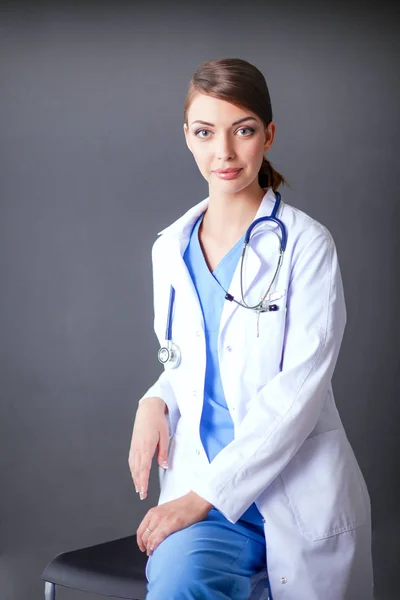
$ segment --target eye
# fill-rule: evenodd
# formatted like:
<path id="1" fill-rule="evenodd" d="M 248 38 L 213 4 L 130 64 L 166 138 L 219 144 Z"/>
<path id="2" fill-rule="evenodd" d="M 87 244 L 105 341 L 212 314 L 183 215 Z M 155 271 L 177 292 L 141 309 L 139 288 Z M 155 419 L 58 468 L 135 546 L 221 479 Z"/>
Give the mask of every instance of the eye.
<path id="1" fill-rule="evenodd" d="M 245 127 L 241 128 L 237 131 L 246 131 L 246 130 L 250 132 L 250 134 L 246 136 L 239 136 L 242 137 L 249 137 L 249 135 L 252 135 L 255 131 L 255 129 L 251 127 Z"/>
<path id="2" fill-rule="evenodd" d="M 205 129 L 199 129 L 201 130 L 197 130 L 195 133 L 195 135 L 203 139 L 204 139 L 204 136 L 199 136 L 197 135 L 201 132 L 204 132 L 209 133 L 209 131 Z"/>
<path id="3" fill-rule="evenodd" d="M 250 132 L 246 135 L 241 135 L 238 137 L 249 137 L 254 134 L 255 130 L 254 128 L 250 127 L 243 127 L 237 130 L 238 131 L 245 131 Z M 200 129 L 196 131 L 195 132 L 195 136 L 200 137 L 200 139 L 206 139 L 210 136 L 202 135 L 198 135 L 201 133 L 206 133 L 204 134 L 210 133 L 210 131 L 206 129 Z"/>

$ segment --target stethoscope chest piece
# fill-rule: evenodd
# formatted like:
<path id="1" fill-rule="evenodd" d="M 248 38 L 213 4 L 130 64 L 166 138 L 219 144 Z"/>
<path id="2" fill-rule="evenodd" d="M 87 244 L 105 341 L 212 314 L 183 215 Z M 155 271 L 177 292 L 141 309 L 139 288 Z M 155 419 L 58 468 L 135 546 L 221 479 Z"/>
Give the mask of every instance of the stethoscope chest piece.
<path id="1" fill-rule="evenodd" d="M 181 358 L 180 352 L 178 346 L 171 341 L 166 340 L 166 344 L 159 349 L 158 354 L 158 358 L 159 362 L 165 366 L 165 368 L 175 368 L 179 365 Z"/>

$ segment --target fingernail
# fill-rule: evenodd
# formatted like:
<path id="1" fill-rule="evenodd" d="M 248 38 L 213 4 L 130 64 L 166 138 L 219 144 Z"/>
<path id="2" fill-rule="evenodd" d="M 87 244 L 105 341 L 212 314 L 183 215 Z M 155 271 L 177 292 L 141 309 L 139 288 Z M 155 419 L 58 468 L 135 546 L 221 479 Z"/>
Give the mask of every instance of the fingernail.
<path id="1" fill-rule="evenodd" d="M 139 489 L 136 487 L 135 486 L 136 493 L 139 493 Z"/>
<path id="2" fill-rule="evenodd" d="M 145 499 L 146 496 L 144 492 L 140 492 L 140 498 L 141 500 Z"/>
<path id="3" fill-rule="evenodd" d="M 165 469 L 168 469 L 168 465 L 167 461 L 163 461 L 162 463 L 162 467 Z"/>

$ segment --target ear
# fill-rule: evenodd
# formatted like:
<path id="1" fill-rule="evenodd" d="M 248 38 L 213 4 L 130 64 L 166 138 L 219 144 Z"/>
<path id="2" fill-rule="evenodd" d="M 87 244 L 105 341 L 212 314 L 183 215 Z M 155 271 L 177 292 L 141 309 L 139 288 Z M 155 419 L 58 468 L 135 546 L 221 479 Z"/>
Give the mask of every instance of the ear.
<path id="1" fill-rule="evenodd" d="M 186 144 L 190 151 L 193 153 L 191 147 L 190 148 L 189 137 L 189 133 L 188 128 L 185 122 L 183 125 L 183 126 L 185 137 Z"/>
<path id="2" fill-rule="evenodd" d="M 268 126 L 265 130 L 265 132 L 264 153 L 268 151 L 271 147 L 273 143 L 276 127 L 275 123 L 272 120 L 268 125 Z"/>

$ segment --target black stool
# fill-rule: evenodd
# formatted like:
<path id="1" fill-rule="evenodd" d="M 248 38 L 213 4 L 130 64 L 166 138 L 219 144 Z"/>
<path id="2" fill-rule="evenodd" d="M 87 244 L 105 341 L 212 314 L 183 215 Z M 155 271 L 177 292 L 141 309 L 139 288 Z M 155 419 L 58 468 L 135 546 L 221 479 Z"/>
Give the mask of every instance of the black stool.
<path id="1" fill-rule="evenodd" d="M 47 565 L 41 577 L 45 582 L 45 600 L 56 600 L 56 586 L 61 586 L 105 596 L 112 596 L 132 600 L 145 600 L 146 588 L 145 566 L 148 558 L 146 552 L 142 553 L 137 545 L 136 534 L 126 537 L 84 548 L 59 554 Z"/>

